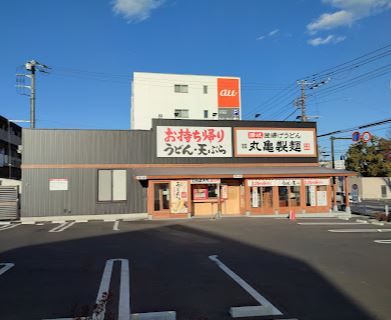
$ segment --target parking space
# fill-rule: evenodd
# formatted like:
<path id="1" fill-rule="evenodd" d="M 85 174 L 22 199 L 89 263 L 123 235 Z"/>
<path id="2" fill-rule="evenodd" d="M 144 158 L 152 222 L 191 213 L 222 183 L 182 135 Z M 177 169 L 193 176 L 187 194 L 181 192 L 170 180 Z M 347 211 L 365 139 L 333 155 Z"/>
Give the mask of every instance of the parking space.
<path id="1" fill-rule="evenodd" d="M 78 316 L 92 316 L 100 302 L 105 314 L 105 319 L 129 319 L 131 313 L 134 319 L 169 319 L 192 320 L 225 319 L 248 316 L 253 319 L 386 319 L 391 311 L 389 304 L 391 281 L 387 275 L 387 269 L 391 263 L 389 251 L 391 247 L 374 241 L 383 239 L 376 233 L 331 233 L 329 229 L 363 228 L 376 230 L 379 226 L 359 225 L 336 219 L 290 221 L 286 220 L 232 218 L 219 220 L 151 221 L 117 221 L 78 223 L 67 222 L 38 225 L 22 225 L 0 232 L 0 271 L 7 269 L 0 276 L 0 292 L 7 292 L 0 300 L 0 318 L 8 320 L 33 319 L 71 319 Z M 310 222 L 343 223 L 348 225 L 301 224 Z"/>

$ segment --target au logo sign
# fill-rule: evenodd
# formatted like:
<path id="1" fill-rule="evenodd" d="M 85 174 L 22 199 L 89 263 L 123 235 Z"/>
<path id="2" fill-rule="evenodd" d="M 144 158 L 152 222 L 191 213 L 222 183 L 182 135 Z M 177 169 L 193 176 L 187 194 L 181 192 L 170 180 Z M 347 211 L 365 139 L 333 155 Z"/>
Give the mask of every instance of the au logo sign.
<path id="1" fill-rule="evenodd" d="M 218 100 L 218 108 L 240 108 L 240 96 L 239 79 L 225 78 L 217 78 Z"/>

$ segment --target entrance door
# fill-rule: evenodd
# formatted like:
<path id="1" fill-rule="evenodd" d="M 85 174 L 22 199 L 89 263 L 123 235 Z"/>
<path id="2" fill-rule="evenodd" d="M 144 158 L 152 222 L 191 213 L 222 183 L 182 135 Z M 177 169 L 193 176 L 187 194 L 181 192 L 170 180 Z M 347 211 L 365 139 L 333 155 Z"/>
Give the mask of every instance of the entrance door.
<path id="1" fill-rule="evenodd" d="M 157 212 L 168 212 L 170 208 L 170 187 L 169 183 L 155 183 L 153 187 L 154 189 L 154 211 Z"/>
<path id="2" fill-rule="evenodd" d="M 230 182 L 226 185 L 221 187 L 223 188 L 227 188 L 226 191 L 226 199 L 223 199 L 222 204 L 222 214 L 234 214 L 236 215 L 241 213 L 240 202 L 241 195 L 240 194 L 240 186 L 239 182 Z"/>
<path id="3" fill-rule="evenodd" d="M 280 213 L 285 213 L 292 209 L 296 210 L 300 209 L 301 203 L 300 205 L 301 198 L 300 200 L 301 189 L 300 191 L 300 186 L 280 186 L 278 187 L 279 197 L 279 209 Z"/>
<path id="4" fill-rule="evenodd" d="M 258 214 L 270 214 L 274 213 L 273 206 L 273 186 L 266 186 L 260 187 L 256 186 L 249 188 L 249 197 L 251 212 Z"/>

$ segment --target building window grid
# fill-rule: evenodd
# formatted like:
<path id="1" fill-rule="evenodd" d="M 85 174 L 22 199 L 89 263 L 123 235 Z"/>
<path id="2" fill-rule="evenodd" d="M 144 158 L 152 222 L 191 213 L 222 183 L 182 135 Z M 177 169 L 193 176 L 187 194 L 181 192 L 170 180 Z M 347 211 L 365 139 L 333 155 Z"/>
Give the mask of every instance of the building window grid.
<path id="1" fill-rule="evenodd" d="M 175 84 L 174 87 L 174 92 L 179 93 L 188 93 L 188 85 L 179 84 Z"/>
<path id="2" fill-rule="evenodd" d="M 177 118 L 189 118 L 189 109 L 175 109 L 174 114 L 176 119 Z"/>

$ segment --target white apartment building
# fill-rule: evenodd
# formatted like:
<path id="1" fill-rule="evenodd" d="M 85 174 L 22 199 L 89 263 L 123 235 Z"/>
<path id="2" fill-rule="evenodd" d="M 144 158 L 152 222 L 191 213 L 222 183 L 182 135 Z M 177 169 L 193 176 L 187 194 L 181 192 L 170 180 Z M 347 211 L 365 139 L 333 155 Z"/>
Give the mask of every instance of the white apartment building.
<path id="1" fill-rule="evenodd" d="M 204 119 L 217 120 L 228 119 L 241 120 L 241 103 L 240 78 L 234 77 L 169 74 L 136 72 L 133 74 L 131 104 L 131 129 L 143 129 L 148 130 L 152 128 L 152 118 L 179 119 Z"/>

